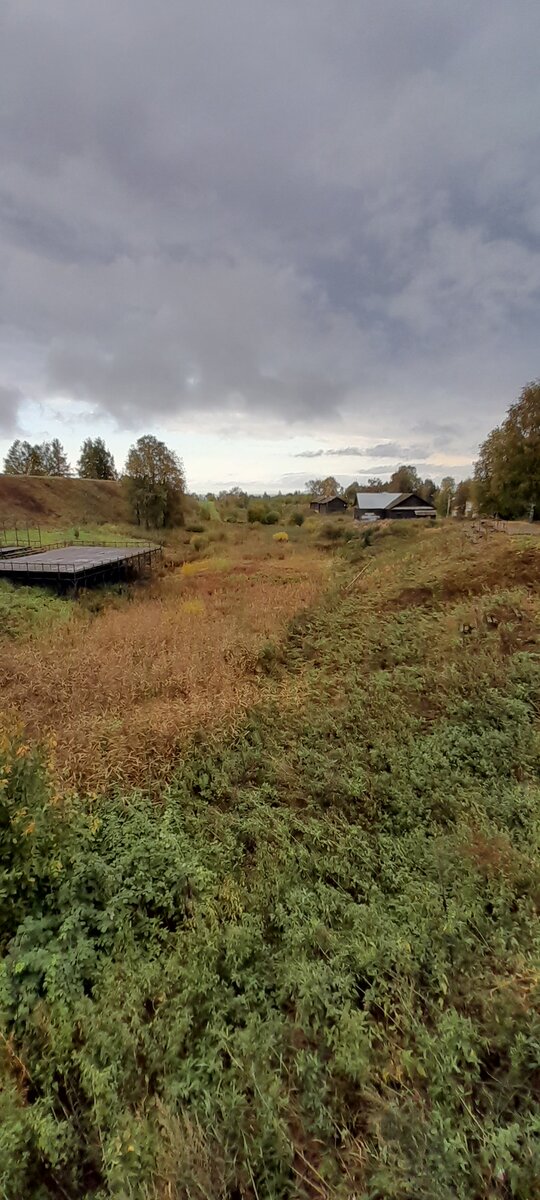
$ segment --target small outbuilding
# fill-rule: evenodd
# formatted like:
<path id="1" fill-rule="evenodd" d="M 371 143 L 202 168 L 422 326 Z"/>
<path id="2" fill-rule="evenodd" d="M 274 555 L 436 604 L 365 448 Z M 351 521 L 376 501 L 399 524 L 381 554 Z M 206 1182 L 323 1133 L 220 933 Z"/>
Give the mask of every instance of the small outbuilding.
<path id="1" fill-rule="evenodd" d="M 371 492 L 371 493 L 357 493 L 354 509 L 354 518 L 358 520 L 409 519 L 420 518 L 436 518 L 436 511 L 434 506 L 416 493 L 408 493 Z"/>
<path id="2" fill-rule="evenodd" d="M 328 515 L 345 512 L 348 506 L 346 501 L 342 496 L 334 495 L 334 496 L 322 498 L 318 500 L 311 501 L 310 506 L 310 510 L 324 515 Z"/>

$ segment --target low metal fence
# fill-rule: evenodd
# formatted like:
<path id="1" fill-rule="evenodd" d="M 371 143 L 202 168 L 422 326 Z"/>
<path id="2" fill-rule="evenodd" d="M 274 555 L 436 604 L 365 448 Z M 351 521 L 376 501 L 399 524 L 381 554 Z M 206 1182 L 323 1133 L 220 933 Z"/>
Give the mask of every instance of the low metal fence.
<path id="1" fill-rule="evenodd" d="M 151 562 L 153 557 L 162 555 L 162 547 L 149 543 L 140 543 L 136 545 L 126 546 L 123 542 L 107 543 L 95 550 L 119 549 L 123 553 L 112 557 L 97 555 L 88 559 L 61 560 L 47 559 L 39 561 L 39 556 L 60 549 L 77 549 L 79 544 L 70 542 L 57 542 L 45 547 L 22 548 L 9 557 L 4 559 L 0 554 L 0 575 L 7 574 L 75 575 L 84 575 L 92 572 L 109 569 L 126 564 L 134 560 Z"/>

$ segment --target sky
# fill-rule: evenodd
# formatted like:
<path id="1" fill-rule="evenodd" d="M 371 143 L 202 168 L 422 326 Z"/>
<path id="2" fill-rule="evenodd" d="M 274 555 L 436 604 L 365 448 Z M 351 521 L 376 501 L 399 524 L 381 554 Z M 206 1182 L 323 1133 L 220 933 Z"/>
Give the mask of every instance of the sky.
<path id="1" fill-rule="evenodd" d="M 0 25 L 0 457 L 17 435 L 35 442 L 59 436 L 74 464 L 83 437 L 102 435 L 122 466 L 129 445 L 144 432 L 160 437 L 183 457 L 189 486 L 197 492 L 239 484 L 255 491 L 302 487 L 307 479 L 333 474 L 343 483 L 391 472 L 399 462 L 413 462 L 423 476 L 468 475 L 482 440 L 528 381 L 540 375 L 540 6 L 537 0 L 452 0 L 231 0 L 1 0 Z"/>

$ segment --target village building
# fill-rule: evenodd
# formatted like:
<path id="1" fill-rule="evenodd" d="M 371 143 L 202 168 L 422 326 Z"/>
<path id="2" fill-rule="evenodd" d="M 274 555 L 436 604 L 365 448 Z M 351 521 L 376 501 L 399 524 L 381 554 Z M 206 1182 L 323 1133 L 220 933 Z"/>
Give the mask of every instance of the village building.
<path id="1" fill-rule="evenodd" d="M 368 492 L 370 493 L 357 493 L 354 508 L 354 515 L 355 519 L 364 521 L 389 519 L 436 518 L 436 511 L 434 506 L 416 493 Z"/>

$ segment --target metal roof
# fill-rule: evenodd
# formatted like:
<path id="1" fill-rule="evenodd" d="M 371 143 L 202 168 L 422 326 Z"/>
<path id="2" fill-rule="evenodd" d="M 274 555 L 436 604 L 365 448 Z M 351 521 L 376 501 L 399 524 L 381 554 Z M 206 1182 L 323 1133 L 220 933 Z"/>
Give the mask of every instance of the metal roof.
<path id="1" fill-rule="evenodd" d="M 369 492 L 371 493 L 357 493 L 356 498 L 356 503 L 358 508 L 371 510 L 373 511 L 385 509 L 389 507 L 393 504 L 403 499 L 412 493 Z"/>

